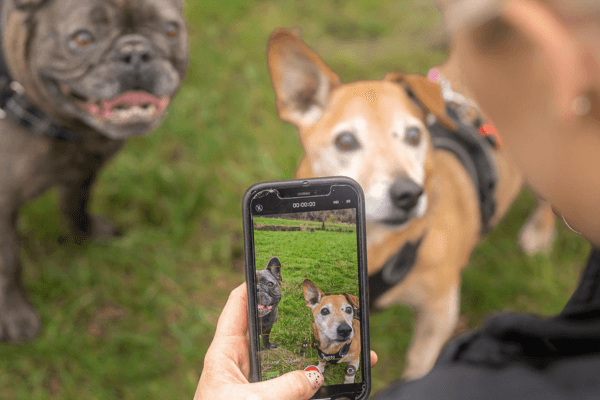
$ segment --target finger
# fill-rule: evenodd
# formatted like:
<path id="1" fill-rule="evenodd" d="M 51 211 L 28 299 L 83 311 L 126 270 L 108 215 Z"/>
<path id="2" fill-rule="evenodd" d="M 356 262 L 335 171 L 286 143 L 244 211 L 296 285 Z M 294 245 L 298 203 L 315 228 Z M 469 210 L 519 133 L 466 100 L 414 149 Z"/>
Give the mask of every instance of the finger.
<path id="1" fill-rule="evenodd" d="M 324 381 L 323 375 L 317 371 L 293 371 L 271 380 L 250 384 L 253 386 L 252 393 L 258 394 L 258 398 L 271 399 L 304 400 L 311 398 L 322 385 Z"/>
<path id="2" fill-rule="evenodd" d="M 244 283 L 232 291 L 218 321 L 215 335 L 215 339 L 230 336 L 241 336 L 245 335 L 247 328 L 247 291 L 246 284 Z"/>
<path id="3" fill-rule="evenodd" d="M 370 359 L 371 367 L 372 367 L 377 363 L 378 359 L 378 357 L 376 353 L 372 350 L 370 352 Z"/>

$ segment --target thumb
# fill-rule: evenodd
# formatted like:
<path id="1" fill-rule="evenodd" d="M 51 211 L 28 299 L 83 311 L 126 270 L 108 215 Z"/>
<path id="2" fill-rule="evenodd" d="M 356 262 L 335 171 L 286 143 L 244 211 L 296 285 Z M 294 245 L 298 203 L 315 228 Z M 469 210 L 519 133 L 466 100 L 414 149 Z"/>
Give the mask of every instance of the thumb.
<path id="1" fill-rule="evenodd" d="M 323 375 L 317 371 L 293 371 L 276 378 L 254 384 L 261 393 L 266 395 L 259 398 L 264 398 L 294 400 L 303 400 L 310 399 L 322 385 L 324 381 Z"/>

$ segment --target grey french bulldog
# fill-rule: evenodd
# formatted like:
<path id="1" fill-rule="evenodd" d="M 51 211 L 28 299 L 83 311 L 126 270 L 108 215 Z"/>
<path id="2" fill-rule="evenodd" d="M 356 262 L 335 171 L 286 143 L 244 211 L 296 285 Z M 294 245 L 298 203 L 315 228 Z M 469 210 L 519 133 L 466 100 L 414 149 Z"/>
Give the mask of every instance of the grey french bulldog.
<path id="1" fill-rule="evenodd" d="M 278 347 L 275 344 L 270 342 L 270 334 L 278 316 L 278 305 L 281 300 L 281 286 L 282 280 L 280 260 L 276 257 L 272 257 L 268 262 L 265 269 L 257 271 L 257 289 L 258 307 L 260 323 L 260 330 L 264 349 L 274 349 Z"/>
<path id="2" fill-rule="evenodd" d="M 51 187 L 58 187 L 60 192 L 60 208 L 76 241 L 117 235 L 119 231 L 107 220 L 89 214 L 87 208 L 91 190 L 100 169 L 123 145 L 127 137 L 146 134 L 158 126 L 186 71 L 188 60 L 187 36 L 182 0 L 1 0 L 0 5 L 0 50 L 12 81 L 11 88 L 46 117 L 29 121 L 31 114 L 15 120 L 28 106 L 19 106 L 22 98 L 6 104 L 13 118 L 0 119 L 0 341 L 18 341 L 32 338 L 40 330 L 40 321 L 37 313 L 29 302 L 21 279 L 20 246 L 17 231 L 18 210 L 25 202 L 38 196 Z M 76 134 L 70 138 L 52 136 L 48 124 Z M 7 117 L 3 109 L 0 118 Z"/>

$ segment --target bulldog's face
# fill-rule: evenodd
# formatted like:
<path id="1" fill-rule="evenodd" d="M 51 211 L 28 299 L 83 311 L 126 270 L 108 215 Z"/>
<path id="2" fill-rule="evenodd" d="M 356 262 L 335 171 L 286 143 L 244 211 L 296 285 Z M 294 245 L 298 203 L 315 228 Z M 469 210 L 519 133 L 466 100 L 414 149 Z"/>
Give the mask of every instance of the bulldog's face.
<path id="1" fill-rule="evenodd" d="M 188 57 L 186 27 L 182 15 L 182 0 L 46 0 L 24 20 L 29 37 L 25 55 L 30 73 L 44 102 L 63 120 L 76 122 L 81 121 L 113 140 L 149 132 L 159 124 L 185 73 Z"/>
<path id="2" fill-rule="evenodd" d="M 280 289 L 282 280 L 281 269 L 281 263 L 277 257 L 272 257 L 267 264 L 267 267 L 263 270 L 257 271 L 257 291 L 259 316 L 263 317 L 272 312 L 277 306 L 281 299 L 281 291 Z"/>

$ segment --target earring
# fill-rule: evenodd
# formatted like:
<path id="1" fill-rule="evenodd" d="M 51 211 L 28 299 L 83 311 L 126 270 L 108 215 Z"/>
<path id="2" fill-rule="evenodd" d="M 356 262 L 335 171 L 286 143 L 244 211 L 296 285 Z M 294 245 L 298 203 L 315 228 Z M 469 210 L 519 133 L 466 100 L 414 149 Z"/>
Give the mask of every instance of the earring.
<path id="1" fill-rule="evenodd" d="M 581 95 L 572 101 L 572 109 L 575 115 L 580 116 L 580 117 L 585 115 L 589 112 L 591 108 L 591 104 L 589 99 L 587 95 Z"/>
<path id="2" fill-rule="evenodd" d="M 564 216 L 565 215 L 561 215 L 563 221 L 566 226 L 572 231 L 577 234 L 581 235 L 581 232 L 578 231 L 573 228 L 566 220 Z"/>

